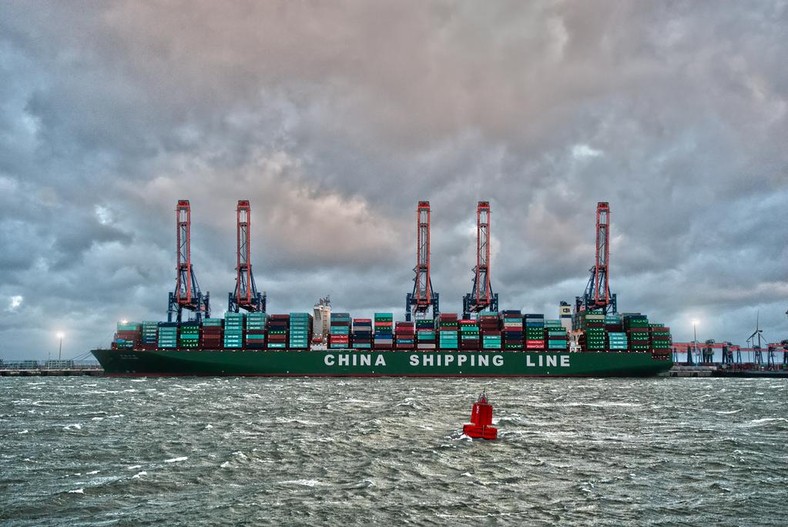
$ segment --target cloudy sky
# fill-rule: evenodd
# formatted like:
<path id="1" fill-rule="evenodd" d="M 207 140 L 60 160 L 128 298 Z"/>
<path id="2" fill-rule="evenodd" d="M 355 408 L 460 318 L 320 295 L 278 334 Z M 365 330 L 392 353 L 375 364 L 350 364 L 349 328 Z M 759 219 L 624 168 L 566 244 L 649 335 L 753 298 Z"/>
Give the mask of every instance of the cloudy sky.
<path id="1" fill-rule="evenodd" d="M 73 357 L 110 342 L 117 319 L 163 319 L 175 278 L 175 206 L 178 198 L 191 201 L 193 260 L 201 288 L 212 293 L 214 315 L 223 313 L 235 276 L 235 209 L 238 198 L 252 201 L 252 267 L 259 287 L 268 293 L 269 312 L 308 311 L 319 297 L 330 294 L 334 309 L 362 316 L 389 310 L 401 317 L 414 274 L 417 200 L 430 200 L 432 208 L 432 279 L 444 312 L 461 311 L 461 296 L 470 290 L 475 247 L 475 206 L 480 199 L 492 203 L 492 281 L 503 307 L 557 316 L 557 304 L 583 293 L 594 256 L 594 217 L 597 200 L 611 203 L 611 285 L 622 311 L 640 311 L 672 327 L 675 340 L 692 339 L 692 319 L 699 319 L 698 337 L 745 343 L 758 316 L 769 340 L 788 338 L 788 67 L 788 1 L 663 1 L 399 1 L 3 2 L 0 17 L 0 359 L 43 358 L 57 351 L 57 331 L 64 331 L 63 357 Z"/>

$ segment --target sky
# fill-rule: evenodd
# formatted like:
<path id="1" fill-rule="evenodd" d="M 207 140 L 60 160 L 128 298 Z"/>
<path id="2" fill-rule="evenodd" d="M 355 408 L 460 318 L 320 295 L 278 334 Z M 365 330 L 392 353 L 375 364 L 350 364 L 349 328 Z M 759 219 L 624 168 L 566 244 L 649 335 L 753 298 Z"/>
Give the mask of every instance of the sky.
<path id="1" fill-rule="evenodd" d="M 744 345 L 758 322 L 769 342 L 788 338 L 788 67 L 788 3 L 784 1 L 423 1 L 124 1 L 2 2 L 0 20 L 0 360 L 56 358 L 63 331 L 62 358 L 82 357 L 93 347 L 109 345 L 117 320 L 163 320 L 176 276 L 175 206 L 179 199 L 191 200 L 192 259 L 201 290 L 211 292 L 213 316 L 222 316 L 235 283 L 235 212 L 238 199 L 251 200 L 252 265 L 258 287 L 267 293 L 269 313 L 309 311 L 319 298 L 330 294 L 333 309 L 360 317 L 386 310 L 403 319 L 406 293 L 412 291 L 416 256 L 416 207 L 419 200 L 431 201 L 432 282 L 444 312 L 461 312 L 463 295 L 470 291 L 475 259 L 477 201 L 491 202 L 491 281 L 502 308 L 557 315 L 558 304 L 583 294 L 594 259 L 596 203 L 605 200 L 611 209 L 610 284 L 622 312 L 640 312 L 671 327 L 675 341 L 712 338 Z"/>

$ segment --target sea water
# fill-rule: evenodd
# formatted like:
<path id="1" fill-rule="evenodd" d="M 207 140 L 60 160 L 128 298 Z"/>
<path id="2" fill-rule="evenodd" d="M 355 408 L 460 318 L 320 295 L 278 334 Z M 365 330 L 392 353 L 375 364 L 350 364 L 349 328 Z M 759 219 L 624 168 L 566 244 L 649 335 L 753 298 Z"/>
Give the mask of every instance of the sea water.
<path id="1" fill-rule="evenodd" d="M 128 379 L 77 377 L 17 378 L 0 378 L 0 524 L 5 526 L 76 525 L 557 525 L 698 525 L 785 526 L 788 520 L 788 382 L 784 379 L 526 379 L 150 378 Z M 460 433 L 481 390 L 486 390 L 499 432 L 498 441 L 471 440 Z"/>

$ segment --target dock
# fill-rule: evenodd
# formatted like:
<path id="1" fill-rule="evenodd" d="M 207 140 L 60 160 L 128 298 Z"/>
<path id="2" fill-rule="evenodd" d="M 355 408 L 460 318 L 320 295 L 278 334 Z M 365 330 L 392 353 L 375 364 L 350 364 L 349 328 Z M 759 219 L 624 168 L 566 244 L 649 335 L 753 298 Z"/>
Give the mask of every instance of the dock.
<path id="1" fill-rule="evenodd" d="M 670 377 L 727 377 L 750 378 L 788 378 L 788 368 L 780 366 L 764 367 L 763 366 L 747 365 L 743 366 L 739 365 L 734 366 L 717 364 L 691 365 L 674 364 L 673 368 L 660 375 Z"/>
<path id="2" fill-rule="evenodd" d="M 712 377 L 715 371 L 718 369 L 717 366 L 707 365 L 674 365 L 671 369 L 664 373 L 663 376 L 676 377 Z"/>
<path id="3" fill-rule="evenodd" d="M 37 377 L 52 376 L 104 376 L 104 369 L 97 363 L 79 363 L 71 360 L 43 361 L 26 360 L 24 361 L 0 361 L 0 376 L 5 377 L 29 377 L 33 376 Z"/>

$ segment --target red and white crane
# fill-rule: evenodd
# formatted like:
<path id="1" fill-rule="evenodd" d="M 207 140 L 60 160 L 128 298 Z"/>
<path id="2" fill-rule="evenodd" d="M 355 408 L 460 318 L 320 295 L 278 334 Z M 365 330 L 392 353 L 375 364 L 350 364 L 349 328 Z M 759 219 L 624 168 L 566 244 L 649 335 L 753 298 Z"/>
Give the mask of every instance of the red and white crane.
<path id="1" fill-rule="evenodd" d="M 591 275 L 583 296 L 576 298 L 576 312 L 587 310 L 601 310 L 605 313 L 617 313 L 616 295 L 610 293 L 609 282 L 609 245 L 610 211 L 608 202 L 598 202 L 596 213 L 596 235 L 595 264 L 590 270 Z"/>
<path id="2" fill-rule="evenodd" d="M 246 200 L 239 200 L 237 206 L 237 249 L 236 254 L 237 264 L 236 268 L 237 274 L 235 291 L 229 294 L 228 311 L 237 312 L 241 309 L 251 312 L 266 312 L 266 294 L 258 291 L 252 271 L 250 243 L 251 213 L 250 202 Z"/>
<path id="3" fill-rule="evenodd" d="M 429 201 L 419 201 L 417 209 L 417 263 L 414 269 L 416 275 L 414 279 L 414 287 L 412 293 L 406 294 L 406 320 L 411 321 L 413 317 L 418 318 L 425 318 L 431 306 L 433 318 L 437 317 L 439 313 L 439 294 L 433 291 L 430 276 L 430 206 Z"/>
<path id="4" fill-rule="evenodd" d="M 190 204 L 188 200 L 179 200 L 176 209 L 177 253 L 177 273 L 175 290 L 169 294 L 168 321 L 173 322 L 173 315 L 179 324 L 182 320 L 182 313 L 184 309 L 194 312 L 194 319 L 199 322 L 204 318 L 210 318 L 209 292 L 202 295 L 191 262 L 191 255 L 190 228 L 191 224 L 190 211 Z"/>
<path id="5" fill-rule="evenodd" d="M 493 311 L 498 311 L 498 295 L 493 293 L 490 276 L 490 206 L 488 201 L 479 201 L 477 205 L 477 240 L 476 251 L 477 261 L 475 266 L 472 292 L 465 295 L 463 299 L 463 318 L 469 318 L 471 313 L 477 313 L 485 309 Z"/>

